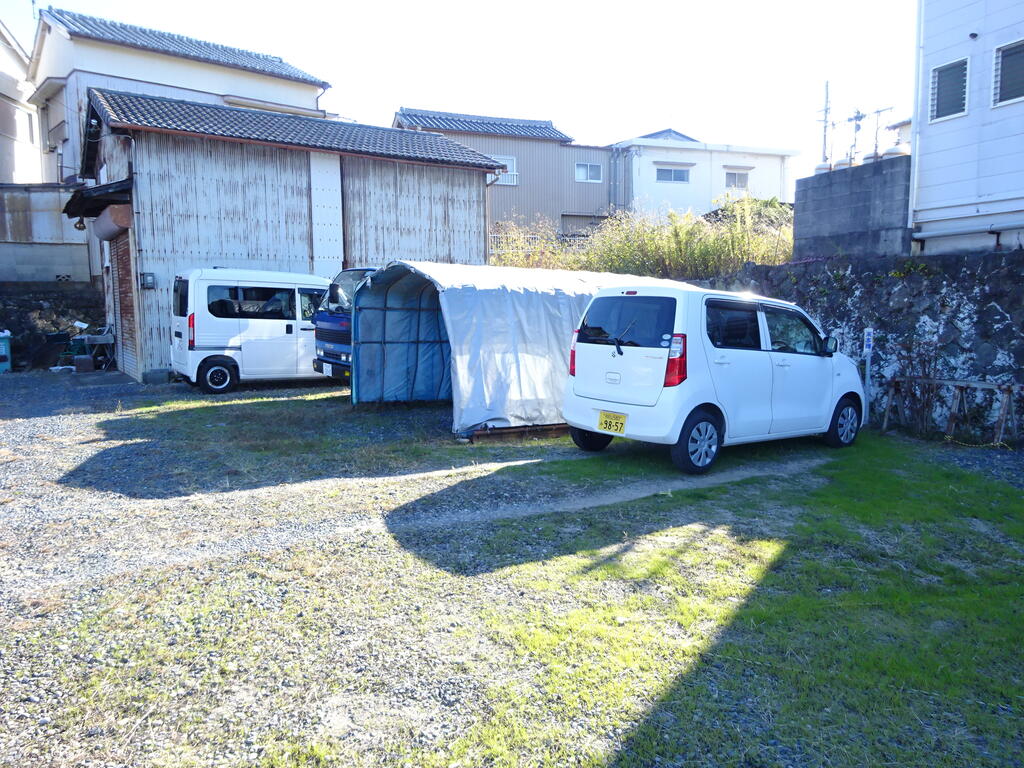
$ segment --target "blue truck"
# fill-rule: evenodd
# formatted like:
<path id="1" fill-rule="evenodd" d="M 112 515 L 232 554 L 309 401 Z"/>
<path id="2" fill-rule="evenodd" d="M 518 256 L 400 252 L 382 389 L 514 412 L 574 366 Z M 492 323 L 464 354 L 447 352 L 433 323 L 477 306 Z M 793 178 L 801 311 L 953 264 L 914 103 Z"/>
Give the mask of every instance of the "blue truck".
<path id="1" fill-rule="evenodd" d="M 314 370 L 345 383 L 350 383 L 351 374 L 352 342 L 352 302 L 356 287 L 375 270 L 364 268 L 345 269 L 334 278 L 314 317 L 316 355 L 313 364 Z"/>

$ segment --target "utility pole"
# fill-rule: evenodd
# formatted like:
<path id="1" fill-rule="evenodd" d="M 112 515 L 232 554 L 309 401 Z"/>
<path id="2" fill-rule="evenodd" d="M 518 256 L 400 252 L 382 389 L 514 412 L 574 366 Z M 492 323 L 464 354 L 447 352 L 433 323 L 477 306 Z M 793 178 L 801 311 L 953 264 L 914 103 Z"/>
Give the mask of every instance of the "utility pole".
<path id="1" fill-rule="evenodd" d="M 823 163 L 829 162 L 829 122 L 830 108 L 829 85 L 829 81 L 825 82 L 825 96 L 824 109 L 819 112 L 823 112 L 823 118 L 819 121 L 823 123 L 823 135 L 822 158 Z"/>
<path id="2" fill-rule="evenodd" d="M 847 119 L 847 122 L 852 122 L 854 125 L 853 142 L 850 151 L 850 160 L 852 161 L 856 154 L 858 134 L 861 128 L 860 122 L 868 116 L 856 109 L 854 115 Z"/>
<path id="3" fill-rule="evenodd" d="M 878 154 L 879 141 L 880 121 L 881 115 L 887 112 L 892 111 L 892 107 L 875 110 L 873 114 L 875 115 L 876 121 L 874 139 L 874 155 Z"/>

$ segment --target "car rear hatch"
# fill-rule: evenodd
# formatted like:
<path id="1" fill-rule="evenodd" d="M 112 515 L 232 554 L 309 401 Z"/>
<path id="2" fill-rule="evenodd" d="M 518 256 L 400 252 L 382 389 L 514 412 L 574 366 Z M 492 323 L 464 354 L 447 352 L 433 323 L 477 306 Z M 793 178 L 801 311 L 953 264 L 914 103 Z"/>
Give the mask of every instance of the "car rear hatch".
<path id="1" fill-rule="evenodd" d="M 172 324 L 171 347 L 173 368 L 182 373 L 186 368 L 188 360 L 188 344 L 190 336 L 188 313 L 189 280 L 178 275 L 174 280 L 172 302 Z"/>
<path id="2" fill-rule="evenodd" d="M 651 406 L 656 404 L 665 385 L 667 361 L 672 344 L 676 312 L 676 299 L 663 296 L 638 295 L 630 290 L 621 295 L 598 297 L 590 305 L 575 339 L 573 392 L 579 396 L 628 405 Z"/>

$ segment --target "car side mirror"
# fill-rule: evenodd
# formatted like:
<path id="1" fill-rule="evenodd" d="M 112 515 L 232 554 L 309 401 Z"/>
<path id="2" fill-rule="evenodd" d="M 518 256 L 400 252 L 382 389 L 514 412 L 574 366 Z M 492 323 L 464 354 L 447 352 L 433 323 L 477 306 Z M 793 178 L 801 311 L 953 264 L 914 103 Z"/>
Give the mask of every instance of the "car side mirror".
<path id="1" fill-rule="evenodd" d="M 328 296 L 328 300 L 331 305 L 335 305 L 341 303 L 341 296 L 340 285 L 336 283 L 331 283 L 329 287 Z"/>
<path id="2" fill-rule="evenodd" d="M 838 342 L 835 337 L 827 336 L 824 343 L 825 355 L 830 356 L 836 353 L 838 349 Z"/>

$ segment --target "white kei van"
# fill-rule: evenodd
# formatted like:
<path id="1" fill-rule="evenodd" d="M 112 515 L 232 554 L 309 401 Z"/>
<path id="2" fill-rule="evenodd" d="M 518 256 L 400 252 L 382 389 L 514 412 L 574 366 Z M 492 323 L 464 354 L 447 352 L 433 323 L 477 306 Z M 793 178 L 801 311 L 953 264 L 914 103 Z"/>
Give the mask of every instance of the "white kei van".
<path id="1" fill-rule="evenodd" d="M 173 289 L 171 355 L 174 370 L 209 393 L 223 393 L 233 390 L 241 380 L 320 378 L 313 368 L 315 353 L 313 316 L 331 281 L 317 276 L 281 272 L 220 268 L 202 268 L 175 277 Z"/>
<path id="2" fill-rule="evenodd" d="M 624 287 L 601 290 L 591 301 L 571 342 L 569 375 L 562 410 L 574 442 L 585 451 L 602 451 L 616 436 L 669 445 L 673 462 L 685 472 L 702 473 L 710 468 L 723 445 L 823 434 L 830 446 L 841 447 L 853 444 L 864 417 L 864 393 L 857 368 L 800 308 L 787 302 L 757 296 L 709 290 L 681 283 L 671 285 Z"/>

